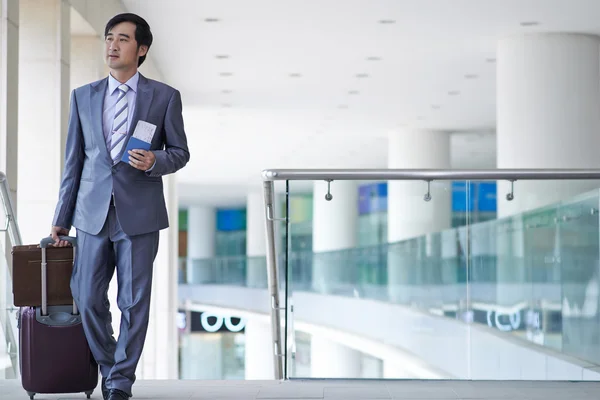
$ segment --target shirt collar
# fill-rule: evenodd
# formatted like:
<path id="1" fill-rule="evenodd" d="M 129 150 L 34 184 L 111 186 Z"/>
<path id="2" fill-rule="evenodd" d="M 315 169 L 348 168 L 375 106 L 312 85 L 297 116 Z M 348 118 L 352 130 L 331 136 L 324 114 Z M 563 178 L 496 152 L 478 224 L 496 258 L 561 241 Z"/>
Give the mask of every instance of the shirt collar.
<path id="1" fill-rule="evenodd" d="M 135 72 L 137 73 L 129 79 L 125 84 L 135 93 L 137 93 L 137 90 L 139 78 L 139 72 Z M 122 84 L 118 81 L 109 73 L 108 83 L 109 93 L 112 95 L 117 88 Z"/>

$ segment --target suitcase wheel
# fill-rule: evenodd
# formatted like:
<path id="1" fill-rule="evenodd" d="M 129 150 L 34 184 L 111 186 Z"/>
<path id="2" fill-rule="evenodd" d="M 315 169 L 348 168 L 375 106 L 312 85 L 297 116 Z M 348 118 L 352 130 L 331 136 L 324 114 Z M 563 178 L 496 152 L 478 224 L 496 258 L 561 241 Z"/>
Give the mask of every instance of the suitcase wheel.
<path id="1" fill-rule="evenodd" d="M 30 400 L 33 400 L 36 393 L 32 392 L 29 392 L 28 390 L 27 394 L 29 395 Z"/>
<path id="2" fill-rule="evenodd" d="M 85 393 L 87 397 L 87 399 L 90 399 L 92 394 L 93 394 L 93 391 L 89 391 L 85 392 Z"/>

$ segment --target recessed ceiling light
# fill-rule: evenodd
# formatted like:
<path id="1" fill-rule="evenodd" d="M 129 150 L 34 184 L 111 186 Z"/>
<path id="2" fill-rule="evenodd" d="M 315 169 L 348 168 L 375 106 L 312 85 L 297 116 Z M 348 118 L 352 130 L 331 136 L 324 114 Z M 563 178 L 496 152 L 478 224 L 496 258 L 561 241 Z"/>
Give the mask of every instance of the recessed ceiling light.
<path id="1" fill-rule="evenodd" d="M 338 108 L 341 109 L 348 109 L 348 105 L 341 104 L 343 105 L 339 105 Z"/>
<path id="2" fill-rule="evenodd" d="M 496 58 L 488 58 L 487 57 L 486 62 L 490 63 L 494 63 L 496 62 Z"/>
<path id="3" fill-rule="evenodd" d="M 522 26 L 535 26 L 539 25 L 539 22 L 535 21 L 524 21 L 519 24 Z"/>
<path id="4" fill-rule="evenodd" d="M 356 90 L 352 90 L 348 92 L 348 94 L 353 95 L 358 95 L 359 93 L 360 92 Z"/>
<path id="5" fill-rule="evenodd" d="M 233 73 L 229 72 L 224 72 L 220 73 L 220 76 L 225 77 L 229 77 L 233 75 Z"/>
<path id="6" fill-rule="evenodd" d="M 303 76 L 299 73 L 291 73 L 289 76 L 293 78 L 297 78 Z"/>
<path id="7" fill-rule="evenodd" d="M 449 95 L 453 96 L 461 94 L 460 93 L 460 91 L 455 90 L 453 91 L 449 91 L 448 94 Z"/>
<path id="8" fill-rule="evenodd" d="M 466 74 L 465 77 L 467 79 L 477 79 L 478 77 L 478 75 L 476 74 Z"/>
<path id="9" fill-rule="evenodd" d="M 431 105 L 432 110 L 433 109 L 437 109 L 436 110 L 441 108 L 441 106 L 439 105 Z"/>
<path id="10" fill-rule="evenodd" d="M 360 78 L 367 78 L 369 75 L 365 73 L 360 73 L 355 75 L 357 76 L 355 77 Z"/>
<path id="11" fill-rule="evenodd" d="M 233 92 L 230 90 L 222 90 L 221 93 L 224 94 L 230 94 Z"/>
<path id="12" fill-rule="evenodd" d="M 211 23 L 215 22 L 219 22 L 220 20 L 217 18 L 207 18 L 206 17 L 205 22 Z"/>
<path id="13" fill-rule="evenodd" d="M 216 58 L 219 59 L 228 59 L 231 57 L 228 55 L 216 55 Z"/>
<path id="14" fill-rule="evenodd" d="M 231 108 L 231 104 L 227 103 L 221 105 L 223 106 L 221 107 L 226 108 Z"/>
<path id="15" fill-rule="evenodd" d="M 389 19 L 388 19 L 383 19 L 379 21 L 379 23 L 384 24 L 393 24 L 397 21 Z"/>
<path id="16" fill-rule="evenodd" d="M 380 61 L 381 59 L 381 57 L 373 56 L 369 57 L 367 57 L 366 60 L 371 61 Z"/>

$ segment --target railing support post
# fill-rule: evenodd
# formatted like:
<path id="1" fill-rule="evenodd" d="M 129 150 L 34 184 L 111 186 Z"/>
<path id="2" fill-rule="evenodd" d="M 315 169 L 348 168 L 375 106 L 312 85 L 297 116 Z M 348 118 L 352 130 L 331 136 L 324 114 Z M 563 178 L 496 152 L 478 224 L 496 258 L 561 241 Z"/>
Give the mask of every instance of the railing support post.
<path id="1" fill-rule="evenodd" d="M 270 181 L 263 182 L 264 192 L 265 217 L 266 229 L 266 253 L 268 284 L 268 290 L 270 298 L 270 306 L 273 347 L 274 367 L 274 378 L 278 380 L 284 379 L 283 369 L 284 355 L 282 351 L 282 337 L 280 312 L 282 308 L 280 305 L 279 294 L 279 284 L 277 262 L 275 240 L 274 196 L 274 182 Z"/>

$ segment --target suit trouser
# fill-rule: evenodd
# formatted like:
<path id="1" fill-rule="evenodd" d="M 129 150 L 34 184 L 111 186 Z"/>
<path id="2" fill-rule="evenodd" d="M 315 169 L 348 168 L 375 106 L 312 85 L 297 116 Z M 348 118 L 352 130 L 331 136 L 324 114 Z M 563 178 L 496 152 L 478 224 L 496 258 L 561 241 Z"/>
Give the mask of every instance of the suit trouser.
<path id="1" fill-rule="evenodd" d="M 153 268 L 153 264 L 158 249 L 159 231 L 131 237 L 124 233 L 119 223 L 114 207 L 111 204 L 105 224 L 99 234 L 93 235 L 77 230 L 78 245 L 75 264 L 71 282 L 73 296 L 81 314 L 84 331 L 94 357 L 99 365 L 102 376 L 106 379 L 106 386 L 110 389 L 119 389 L 131 395 L 131 389 L 135 379 L 135 371 L 142 352 L 148 327 Z M 120 334 L 118 340 L 114 340 L 107 291 L 116 267 L 118 284 L 117 304 L 121 311 Z"/>

